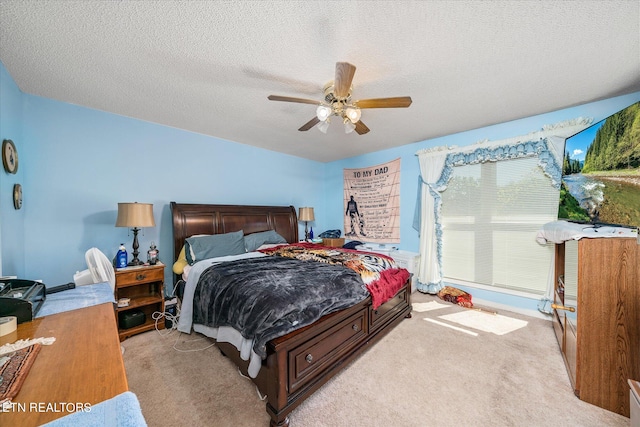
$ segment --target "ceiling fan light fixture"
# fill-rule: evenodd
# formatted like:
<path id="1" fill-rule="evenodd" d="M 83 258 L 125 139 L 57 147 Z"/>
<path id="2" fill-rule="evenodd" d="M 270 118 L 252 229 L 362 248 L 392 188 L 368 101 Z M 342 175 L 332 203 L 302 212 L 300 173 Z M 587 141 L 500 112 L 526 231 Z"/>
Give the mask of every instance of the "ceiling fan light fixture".
<path id="1" fill-rule="evenodd" d="M 326 121 L 321 121 L 317 126 L 317 127 L 322 133 L 326 134 L 329 126 L 329 120 L 324 120 Z"/>
<path id="2" fill-rule="evenodd" d="M 352 106 L 348 106 L 345 110 L 345 115 L 351 122 L 353 124 L 357 123 L 360 120 L 361 116 L 361 111 L 359 108 Z"/>
<path id="3" fill-rule="evenodd" d="M 363 99 L 352 101 L 353 79 L 356 69 L 355 65 L 345 62 L 337 62 L 335 69 L 335 79 L 323 86 L 324 100 L 316 101 L 309 99 L 275 95 L 270 95 L 266 98 L 272 101 L 290 102 L 316 105 L 316 116 L 300 127 L 297 131 L 307 131 L 316 126 L 322 133 L 327 133 L 331 116 L 336 116 L 343 120 L 345 133 L 350 133 L 355 130 L 358 135 L 365 135 L 371 130 L 360 120 L 361 114 L 361 109 L 382 108 L 408 108 L 413 101 L 409 96 Z"/>
<path id="4" fill-rule="evenodd" d="M 350 121 L 347 117 L 345 117 L 344 122 L 344 129 L 346 134 L 352 133 L 355 128 L 355 124 Z"/>
<path id="5" fill-rule="evenodd" d="M 319 120 L 323 122 L 325 122 L 331 114 L 332 113 L 332 109 L 328 106 L 324 105 L 319 105 L 316 111 L 316 115 Z"/>

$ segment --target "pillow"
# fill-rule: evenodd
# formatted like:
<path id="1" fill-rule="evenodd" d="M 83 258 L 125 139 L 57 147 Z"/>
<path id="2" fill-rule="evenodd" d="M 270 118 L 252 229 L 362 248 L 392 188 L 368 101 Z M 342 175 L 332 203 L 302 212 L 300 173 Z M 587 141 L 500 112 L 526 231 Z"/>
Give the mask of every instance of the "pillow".
<path id="1" fill-rule="evenodd" d="M 249 234 L 244 237 L 245 247 L 247 252 L 251 252 L 254 251 L 264 244 L 269 244 L 288 243 L 284 237 L 279 234 L 274 230 L 267 231 Z"/>
<path id="2" fill-rule="evenodd" d="M 188 262 L 186 258 L 185 251 L 185 246 L 183 246 L 179 254 L 178 259 L 174 262 L 173 267 L 172 269 L 175 274 L 179 275 L 183 274 L 184 270 L 184 267 L 188 265 Z"/>
<path id="3" fill-rule="evenodd" d="M 185 242 L 186 259 L 191 266 L 198 261 L 205 259 L 231 255 L 238 255 L 246 252 L 243 231 L 239 231 L 222 234 L 193 237 L 187 238 Z"/>

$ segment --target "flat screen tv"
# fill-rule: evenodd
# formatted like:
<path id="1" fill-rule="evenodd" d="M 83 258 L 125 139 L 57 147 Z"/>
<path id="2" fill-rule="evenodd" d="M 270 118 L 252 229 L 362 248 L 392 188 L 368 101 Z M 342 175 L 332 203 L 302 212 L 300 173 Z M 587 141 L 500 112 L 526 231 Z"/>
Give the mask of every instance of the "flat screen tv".
<path id="1" fill-rule="evenodd" d="M 567 139 L 565 143 L 562 184 L 558 217 L 572 221 L 586 223 L 619 225 L 637 228 L 640 224 L 640 102 L 637 102 Z"/>

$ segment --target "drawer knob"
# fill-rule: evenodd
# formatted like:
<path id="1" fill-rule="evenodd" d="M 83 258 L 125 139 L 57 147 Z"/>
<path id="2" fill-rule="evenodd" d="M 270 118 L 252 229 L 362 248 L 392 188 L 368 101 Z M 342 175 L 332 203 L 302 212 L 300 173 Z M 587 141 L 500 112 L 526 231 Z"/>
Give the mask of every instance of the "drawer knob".
<path id="1" fill-rule="evenodd" d="M 356 324 L 355 323 L 352 327 L 353 330 L 357 332 L 360 329 L 358 325 Z"/>
<path id="2" fill-rule="evenodd" d="M 146 277 L 146 275 L 141 273 L 137 275 L 136 276 L 136 280 L 144 280 Z"/>
<path id="3" fill-rule="evenodd" d="M 307 354 L 307 357 L 306 355 L 305 359 L 308 363 L 312 363 L 313 359 L 313 356 L 311 354 Z"/>

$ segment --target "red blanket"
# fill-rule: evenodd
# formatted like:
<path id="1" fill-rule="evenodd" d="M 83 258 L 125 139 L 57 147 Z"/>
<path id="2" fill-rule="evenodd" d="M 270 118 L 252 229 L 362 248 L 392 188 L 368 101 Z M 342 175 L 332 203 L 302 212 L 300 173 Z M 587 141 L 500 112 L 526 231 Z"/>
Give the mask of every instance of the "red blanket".
<path id="1" fill-rule="evenodd" d="M 359 273 L 371 295 L 373 308 L 376 309 L 394 296 L 408 280 L 410 274 L 406 269 L 398 268 L 394 260 L 390 257 L 382 254 L 339 248 L 333 248 L 311 243 L 303 242 L 261 250 L 264 254 L 342 265 Z"/>

